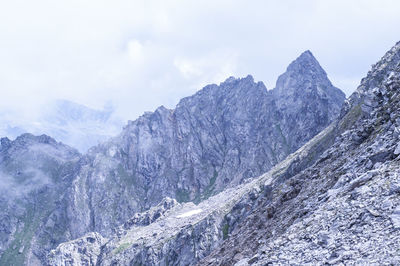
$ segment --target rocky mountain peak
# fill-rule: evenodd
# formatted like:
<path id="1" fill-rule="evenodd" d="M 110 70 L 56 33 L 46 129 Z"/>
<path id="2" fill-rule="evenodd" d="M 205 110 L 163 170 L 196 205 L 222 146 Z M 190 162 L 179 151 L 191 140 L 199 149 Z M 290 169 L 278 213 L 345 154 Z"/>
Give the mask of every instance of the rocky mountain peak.
<path id="1" fill-rule="evenodd" d="M 313 66 L 317 68 L 318 68 L 319 71 L 324 71 L 320 65 L 319 64 L 319 63 L 310 50 L 306 50 L 297 57 L 288 67 L 289 68 L 291 68 L 297 64 L 309 64 L 309 66 Z"/>
<path id="2" fill-rule="evenodd" d="M 245 77 L 241 78 L 236 78 L 233 76 L 231 76 L 221 83 L 220 85 L 227 84 L 232 84 L 240 82 L 249 83 L 254 83 L 254 80 L 253 76 L 249 74 Z"/>
<path id="3" fill-rule="evenodd" d="M 332 85 L 328 78 L 326 73 L 319 63 L 310 51 L 308 50 L 304 52 L 288 66 L 286 72 L 278 78 L 274 91 L 278 98 L 284 97 L 295 94 L 304 94 L 312 92 L 317 93 L 323 96 L 333 97 L 337 99 L 345 97 L 344 93 Z"/>
<path id="4" fill-rule="evenodd" d="M 304 75 L 307 77 L 309 75 L 313 75 L 313 74 L 318 76 L 325 77 L 327 76 L 326 73 L 317 60 L 311 52 L 311 51 L 308 50 L 304 52 L 297 58 L 288 66 L 286 71 L 296 75 L 300 75 L 298 74 Z"/>
<path id="5" fill-rule="evenodd" d="M 400 203 L 399 198 L 400 166 L 400 46 L 398 42 L 378 63 L 374 65 L 357 90 L 350 98 L 341 117 L 329 127 L 296 152 L 304 151 L 313 145 L 315 147 L 332 143 L 318 152 L 319 160 L 300 171 L 298 166 L 288 167 L 296 170 L 289 173 L 284 182 L 271 182 L 276 188 L 270 189 L 269 195 L 253 206 L 259 206 L 239 225 L 233 230 L 227 241 L 199 265 L 281 265 L 326 264 L 333 265 L 352 264 L 367 265 L 373 263 L 384 265 L 398 265 L 400 261 L 398 253 L 400 233 Z M 303 163 L 308 161 L 307 156 L 315 156 L 316 152 L 311 149 L 299 162 Z M 251 253 L 255 248 L 259 252 Z M 239 245 L 241 249 L 235 249 Z"/>
<path id="6" fill-rule="evenodd" d="M 279 76 L 274 90 L 275 97 L 279 100 L 294 96 L 295 100 L 300 97 L 309 97 L 309 94 L 317 94 L 321 97 L 326 97 L 331 98 L 332 101 L 342 101 L 345 97 L 344 93 L 340 90 L 332 85 L 325 71 L 311 52 L 307 50 L 303 53 L 287 67 L 286 72 Z M 281 101 L 280 105 L 285 107 L 285 103 Z M 293 103 L 287 103 L 291 105 Z"/>
<path id="7" fill-rule="evenodd" d="M 278 112 L 289 122 L 286 128 L 281 128 L 285 135 L 300 128 L 308 128 L 308 130 L 301 130 L 302 134 L 310 134 L 313 136 L 323 129 L 325 125 L 320 124 L 319 121 L 333 121 L 340 112 L 343 103 L 345 99 L 345 94 L 339 89 L 332 85 L 325 72 L 310 51 L 307 50 L 289 65 L 285 73 L 279 76 L 275 87 L 272 92 Z M 310 139 L 302 136 L 295 140 L 304 144 L 300 139 Z M 317 129 L 314 132 L 313 128 Z"/>
<path id="8" fill-rule="evenodd" d="M 304 52 L 298 57 L 288 66 L 286 71 L 292 73 L 292 75 L 300 75 L 304 76 L 308 78 L 323 78 L 327 79 L 327 75 L 325 71 L 321 66 L 318 61 L 311 52 L 311 51 L 308 50 Z"/>

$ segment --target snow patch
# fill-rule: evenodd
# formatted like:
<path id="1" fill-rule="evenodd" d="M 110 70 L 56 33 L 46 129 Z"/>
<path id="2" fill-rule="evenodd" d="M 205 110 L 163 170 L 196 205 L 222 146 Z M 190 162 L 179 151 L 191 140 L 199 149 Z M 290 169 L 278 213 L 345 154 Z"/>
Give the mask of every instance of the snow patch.
<path id="1" fill-rule="evenodd" d="M 202 212 L 204 210 L 200 209 L 194 209 L 196 210 L 192 210 L 184 213 L 177 216 L 177 218 L 182 218 L 191 216 Z"/>

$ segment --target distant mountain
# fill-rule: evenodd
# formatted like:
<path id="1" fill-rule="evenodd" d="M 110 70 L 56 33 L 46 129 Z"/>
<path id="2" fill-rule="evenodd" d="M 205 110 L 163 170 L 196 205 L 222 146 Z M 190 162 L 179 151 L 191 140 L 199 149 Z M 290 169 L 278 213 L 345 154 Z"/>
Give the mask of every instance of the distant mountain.
<path id="1" fill-rule="evenodd" d="M 115 117 L 113 108 L 109 107 L 102 110 L 97 110 L 66 100 L 55 100 L 43 106 L 40 113 L 35 118 L 35 120 L 22 119 L 16 114 L 7 110 L 1 110 L 0 115 L 0 136 L 7 137 L 13 139 L 26 132 L 38 135 L 44 134 L 49 135 L 62 142 L 76 148 L 82 152 L 86 152 L 91 147 L 98 144 L 119 133 L 123 125 L 122 120 Z"/>
<path id="2" fill-rule="evenodd" d="M 46 256 L 46 250 L 52 247 L 55 243 L 68 240 L 69 236 L 65 232 L 64 226 L 67 215 L 64 198 L 67 190 L 71 185 L 72 179 L 77 171 L 78 163 L 81 157 L 78 151 L 54 140 L 46 135 L 36 136 L 26 133 L 12 141 L 7 138 L 1 138 L 0 143 L 0 245 L 0 265 L 37 265 L 42 263 L 36 258 Z M 51 216 L 55 209 L 59 209 L 60 216 Z M 52 230 L 48 230 L 50 226 Z"/>

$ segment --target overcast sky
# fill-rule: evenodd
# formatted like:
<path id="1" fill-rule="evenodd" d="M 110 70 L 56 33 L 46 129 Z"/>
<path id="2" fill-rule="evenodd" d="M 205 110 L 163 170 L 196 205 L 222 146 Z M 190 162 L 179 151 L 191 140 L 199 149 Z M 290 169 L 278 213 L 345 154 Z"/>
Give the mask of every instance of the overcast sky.
<path id="1" fill-rule="evenodd" d="M 400 0 L 354 1 L 331 0 L 277 1 L 224 1 L 214 0 L 148 1 L 55 0 L 14 0 L 10 1 L 0 0 L 0 107 L 32 112 L 45 101 L 57 98 L 67 99 L 99 109 L 107 102 L 112 102 L 124 119 L 134 119 L 145 111 L 150 111 L 161 105 L 173 108 L 180 98 L 192 94 L 206 84 L 220 82 L 231 76 L 242 77 L 252 73 L 256 81 L 263 81 L 269 90 L 274 88 L 277 77 L 284 72 L 288 64 L 306 49 L 311 50 L 334 84 L 348 94 L 352 92 L 373 64 L 392 46 L 400 39 Z"/>

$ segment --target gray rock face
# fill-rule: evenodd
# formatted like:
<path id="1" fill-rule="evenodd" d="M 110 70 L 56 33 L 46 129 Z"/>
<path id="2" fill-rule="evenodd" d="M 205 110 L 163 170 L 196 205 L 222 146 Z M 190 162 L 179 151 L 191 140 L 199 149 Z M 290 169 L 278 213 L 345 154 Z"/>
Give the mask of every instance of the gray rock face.
<path id="1" fill-rule="evenodd" d="M 336 118 L 342 106 L 340 103 L 344 100 L 344 95 L 342 91 L 332 85 L 328 78 L 326 73 L 321 67 L 310 51 L 306 51 L 289 66 L 286 72 L 279 77 L 276 84 L 276 88 L 273 91 L 276 101 L 277 106 L 281 113 L 285 122 L 281 127 L 282 131 L 285 136 L 295 133 L 290 140 L 294 143 L 300 143 L 292 152 L 303 145 L 306 141 L 310 139 L 326 127 L 324 121 L 332 121 Z"/>
<path id="2" fill-rule="evenodd" d="M 27 216 L 11 213 L 7 215 L 8 223 L 1 227 L 8 240 L 2 242 L 1 262 L 8 264 L 37 264 L 44 263 L 46 252 L 61 242 L 78 239 L 61 245 L 49 257 L 48 265 L 76 264 L 127 263 L 159 264 L 168 263 L 190 264 L 208 255 L 252 209 L 252 204 L 258 197 L 263 185 L 250 183 L 251 179 L 269 170 L 328 125 L 339 113 L 344 97 L 329 81 L 325 73 L 310 53 L 306 52 L 288 67 L 288 73 L 281 76 L 276 89 L 268 92 L 261 82 L 256 83 L 251 76 L 240 79 L 230 78 L 219 85 L 209 85 L 194 95 L 181 100 L 173 111 L 160 106 L 154 113 L 147 113 L 127 125 L 119 136 L 93 148 L 84 156 L 72 152 L 73 156 L 66 158 L 52 151 L 45 154 L 58 162 L 60 156 L 68 167 L 65 174 L 56 173 L 57 178 L 66 175 L 65 182 L 54 184 L 56 188 L 43 194 L 43 198 L 49 199 L 34 223 L 35 227 L 28 233 L 19 228 L 19 218 Z M 33 193 L 28 200 L 36 207 L 41 200 Z M 46 161 L 36 157 L 32 160 L 37 168 Z M 4 140 L 4 147 L 13 147 L 18 144 Z M 200 209 L 188 201 L 203 202 Z M 18 232 L 28 237 L 24 242 L 19 240 Z M 64 164 L 51 164 L 58 169 L 64 169 Z M 49 146 L 58 150 L 59 144 L 51 142 Z M 27 156 L 33 157 L 29 142 Z M 229 189 L 214 197 L 210 197 L 225 189 Z M 162 200 L 167 197 L 174 198 L 179 202 L 172 200 Z M 291 104 L 297 112 L 290 112 Z M 26 244 L 12 245 L 15 241 Z M 88 232 L 97 232 L 85 237 Z M 289 167 L 288 172 L 297 171 Z M 10 201 L 5 201 L 5 205 L 11 205 Z"/>
<path id="3" fill-rule="evenodd" d="M 49 259 L 48 264 L 56 266 L 73 265 L 96 265 L 98 262 L 98 258 L 101 252 L 101 247 L 106 243 L 107 239 L 104 239 L 100 234 L 96 233 L 90 233 L 78 239 L 77 239 L 70 242 L 64 243 L 59 246 L 57 251 L 52 251 L 49 255 Z M 55 260 L 51 258 L 58 256 L 61 258 L 59 260 Z"/>

